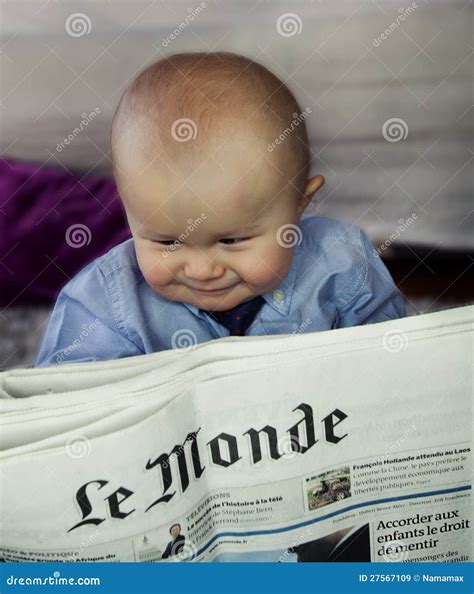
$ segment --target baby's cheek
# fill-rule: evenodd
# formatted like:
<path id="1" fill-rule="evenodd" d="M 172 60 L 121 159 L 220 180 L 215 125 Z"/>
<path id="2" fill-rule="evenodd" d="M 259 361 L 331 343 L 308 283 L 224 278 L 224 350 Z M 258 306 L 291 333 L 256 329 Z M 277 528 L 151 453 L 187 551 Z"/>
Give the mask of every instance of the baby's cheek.
<path id="1" fill-rule="evenodd" d="M 161 252 L 150 250 L 137 251 L 137 259 L 141 270 L 148 284 L 154 287 L 159 287 L 167 284 L 173 280 L 173 273 L 172 262 L 168 258 L 164 258 Z"/>
<path id="2" fill-rule="evenodd" d="M 248 268 L 247 282 L 253 285 L 268 289 L 269 290 L 273 287 L 277 286 L 287 275 L 291 265 L 292 257 L 292 250 L 281 249 L 276 251 L 274 250 L 268 252 L 264 252 L 253 258 Z"/>

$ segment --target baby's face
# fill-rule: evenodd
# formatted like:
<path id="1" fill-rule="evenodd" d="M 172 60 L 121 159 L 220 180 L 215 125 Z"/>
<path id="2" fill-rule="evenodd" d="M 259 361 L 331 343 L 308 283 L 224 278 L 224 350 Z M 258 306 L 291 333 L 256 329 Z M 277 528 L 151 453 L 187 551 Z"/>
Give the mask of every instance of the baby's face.
<path id="1" fill-rule="evenodd" d="M 283 281 L 290 269 L 294 247 L 285 245 L 281 238 L 281 226 L 298 223 L 304 206 L 271 154 L 262 157 L 262 149 L 253 148 L 251 143 L 244 146 L 237 139 L 230 141 L 210 158 L 192 166 L 187 162 L 169 162 L 140 157 L 120 163 L 121 176 L 118 181 L 133 236 L 139 266 L 149 286 L 165 299 L 190 303 L 201 309 L 224 311 L 256 296 L 273 290 Z"/>

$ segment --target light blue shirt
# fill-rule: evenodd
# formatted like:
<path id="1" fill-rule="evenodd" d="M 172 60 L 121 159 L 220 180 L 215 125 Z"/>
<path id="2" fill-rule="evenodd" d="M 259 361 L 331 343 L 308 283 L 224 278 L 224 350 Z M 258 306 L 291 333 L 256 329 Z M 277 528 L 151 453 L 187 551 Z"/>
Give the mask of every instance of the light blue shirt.
<path id="1" fill-rule="evenodd" d="M 151 289 L 139 269 L 132 240 L 126 240 L 84 268 L 59 293 L 35 366 L 46 366 L 61 363 L 115 359 L 160 351 L 229 336 L 229 331 L 197 307 L 186 303 L 167 300 Z M 300 221 L 301 241 L 296 247 L 289 273 L 276 289 L 263 295 L 265 302 L 245 334 L 251 336 L 312 332 L 379 322 L 406 316 L 404 300 L 379 256 L 363 231 L 358 228 L 339 221 L 314 215 L 304 215 Z"/>

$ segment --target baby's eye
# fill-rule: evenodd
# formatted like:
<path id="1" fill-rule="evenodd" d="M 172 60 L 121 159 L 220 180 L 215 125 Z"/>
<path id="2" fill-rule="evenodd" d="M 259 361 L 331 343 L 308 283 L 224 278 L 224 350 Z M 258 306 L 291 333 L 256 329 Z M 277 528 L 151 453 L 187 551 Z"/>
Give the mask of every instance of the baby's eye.
<path id="1" fill-rule="evenodd" d="M 223 243 L 227 245 L 235 245 L 236 243 L 240 243 L 250 238 L 227 238 L 225 239 L 224 239 L 219 240 Z"/>
<path id="2" fill-rule="evenodd" d="M 169 246 L 174 244 L 178 244 L 180 243 L 179 240 L 151 240 L 155 243 L 157 243 L 164 246 Z"/>

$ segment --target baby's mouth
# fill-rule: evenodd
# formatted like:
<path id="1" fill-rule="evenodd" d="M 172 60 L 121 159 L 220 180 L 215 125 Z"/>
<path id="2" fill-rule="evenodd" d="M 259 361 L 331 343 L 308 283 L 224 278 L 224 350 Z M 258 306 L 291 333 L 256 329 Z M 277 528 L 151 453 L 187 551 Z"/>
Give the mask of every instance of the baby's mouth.
<path id="1" fill-rule="evenodd" d="M 216 294 L 224 292 L 236 287 L 238 283 L 235 284 L 227 287 L 215 289 L 200 289 L 189 287 L 188 288 L 193 291 L 204 294 Z"/>

